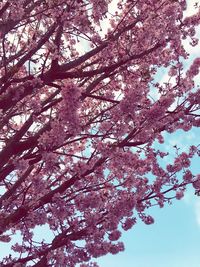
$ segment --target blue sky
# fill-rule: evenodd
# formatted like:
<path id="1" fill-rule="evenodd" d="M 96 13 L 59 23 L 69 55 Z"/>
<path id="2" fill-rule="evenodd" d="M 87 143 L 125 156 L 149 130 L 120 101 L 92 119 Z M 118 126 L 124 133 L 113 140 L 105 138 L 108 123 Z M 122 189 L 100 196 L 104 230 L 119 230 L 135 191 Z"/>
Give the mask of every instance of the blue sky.
<path id="1" fill-rule="evenodd" d="M 189 190 L 183 200 L 174 202 L 173 205 L 166 206 L 162 209 L 155 207 L 151 208 L 150 214 L 154 215 L 155 223 L 148 226 L 140 222 L 139 222 L 128 232 L 124 233 L 122 240 L 125 242 L 125 251 L 117 255 L 108 255 L 103 257 L 97 261 L 101 267 L 119 267 L 123 266 L 128 267 L 194 267 L 200 267 L 200 201 L 200 197 L 194 196 L 193 191 Z"/>

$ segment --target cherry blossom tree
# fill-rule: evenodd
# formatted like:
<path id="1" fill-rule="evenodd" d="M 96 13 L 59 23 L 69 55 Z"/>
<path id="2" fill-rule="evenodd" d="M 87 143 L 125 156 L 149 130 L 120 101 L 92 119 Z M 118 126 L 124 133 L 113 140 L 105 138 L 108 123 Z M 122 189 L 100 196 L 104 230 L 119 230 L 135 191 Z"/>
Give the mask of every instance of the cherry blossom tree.
<path id="1" fill-rule="evenodd" d="M 120 239 L 122 232 L 130 229 L 140 219 L 146 224 L 152 224 L 154 220 L 147 209 L 155 205 L 162 207 L 174 199 L 182 199 L 188 184 L 193 184 L 196 191 L 200 190 L 200 175 L 195 176 L 191 169 L 192 157 L 200 155 L 198 146 L 191 145 L 186 152 L 181 152 L 177 147 L 172 165 L 164 159 L 171 153 L 154 145 L 165 142 L 163 132 L 172 133 L 181 128 L 186 135 L 193 127 L 200 127 L 200 89 L 193 81 L 199 73 L 200 58 L 196 58 L 184 69 L 184 62 L 190 57 L 184 46 L 184 42 L 188 42 L 191 47 L 199 44 L 195 34 L 200 22 L 200 10 L 196 4 L 196 14 L 189 17 L 183 15 L 187 7 L 186 0 L 126 0 L 112 1 L 117 4 L 115 9 L 109 8 L 113 4 L 111 0 L 1 0 L 0 5 L 0 177 L 0 242 L 2 251 L 6 243 L 10 244 L 10 252 L 0 261 L 0 266 L 10 267 L 31 266 L 39 267 L 52 266 L 97 266 L 93 259 L 109 253 L 115 254 L 125 249 Z M 44 227 L 42 239 L 38 240 L 33 233 L 40 227 Z M 161 83 L 161 72 L 167 73 L 169 80 L 165 83 Z M 49 242 L 46 237 L 49 232 L 53 236 Z"/>

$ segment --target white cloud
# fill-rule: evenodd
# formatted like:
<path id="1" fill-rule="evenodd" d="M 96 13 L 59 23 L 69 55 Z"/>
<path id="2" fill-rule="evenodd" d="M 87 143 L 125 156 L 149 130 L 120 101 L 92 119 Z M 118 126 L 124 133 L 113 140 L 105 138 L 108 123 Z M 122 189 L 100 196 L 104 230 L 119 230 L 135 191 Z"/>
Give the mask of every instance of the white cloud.
<path id="1" fill-rule="evenodd" d="M 191 205 L 193 201 L 194 194 L 191 193 L 191 191 L 186 191 L 185 195 L 184 196 L 183 200 L 187 205 Z"/>
<path id="2" fill-rule="evenodd" d="M 198 3 L 198 0 L 187 0 L 187 9 L 184 13 L 184 17 L 191 16 L 197 12 L 197 9 L 195 9 L 195 4 Z"/>
<path id="3" fill-rule="evenodd" d="M 190 43 L 191 40 L 187 39 L 183 41 L 184 48 L 185 48 L 188 53 L 189 51 L 190 56 L 188 60 L 188 61 L 193 60 L 193 58 L 199 55 L 200 51 L 199 45 L 198 45 L 194 47 L 191 46 Z M 184 17 L 188 17 L 194 15 L 198 10 L 199 9 L 195 8 L 195 4 L 199 2 L 198 0 L 188 0 L 187 3 L 187 9 L 184 13 Z M 196 33 L 195 37 L 199 39 L 200 37 L 200 28 L 198 27 L 196 27 Z"/>
<path id="4" fill-rule="evenodd" d="M 196 221 L 199 227 L 200 227 L 200 199 L 199 199 L 195 201 L 194 206 L 195 215 Z"/>
<path id="5" fill-rule="evenodd" d="M 197 223 L 198 227 L 200 227 L 200 197 L 194 196 L 194 191 L 192 190 L 187 190 L 185 194 L 183 199 L 184 203 L 192 209 L 194 217 L 195 222 Z"/>

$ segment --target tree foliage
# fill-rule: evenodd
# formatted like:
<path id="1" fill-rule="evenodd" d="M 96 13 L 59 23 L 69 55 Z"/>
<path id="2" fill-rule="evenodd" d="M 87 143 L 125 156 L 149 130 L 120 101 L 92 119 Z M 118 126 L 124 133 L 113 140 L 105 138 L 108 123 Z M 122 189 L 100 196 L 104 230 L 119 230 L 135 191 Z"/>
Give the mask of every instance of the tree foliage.
<path id="1" fill-rule="evenodd" d="M 154 220 L 146 211 L 153 205 L 163 206 L 174 198 L 181 199 L 187 185 L 193 183 L 196 190 L 200 189 L 199 176 L 194 175 L 190 168 L 192 157 L 199 154 L 198 147 L 193 145 L 185 152 L 179 152 L 178 147 L 172 164 L 166 163 L 167 151 L 156 148 L 155 142 L 164 143 L 163 132 L 172 133 L 179 129 L 188 132 L 191 128 L 200 126 L 199 110 L 200 98 L 199 88 L 194 83 L 194 78 L 199 74 L 200 58 L 196 58 L 184 69 L 184 62 L 190 57 L 183 44 L 186 40 L 192 46 L 199 44 L 195 34 L 200 22 L 200 12 L 198 8 L 195 15 L 188 17 L 182 16 L 187 7 L 185 0 L 118 0 L 116 9 L 108 8 L 111 0 L 2 0 L 0 4 L 0 168 L 0 240 L 2 248 L 5 242 L 11 244 L 10 255 L 5 255 L 0 264 L 7 267 L 36 266 L 96 266 L 92 259 L 109 253 L 116 254 L 124 249 L 123 243 L 119 241 L 122 231 L 130 229 L 140 218 L 146 224 L 152 224 Z M 33 235 L 41 225 L 45 235 L 39 240 Z M 161 83 L 161 72 L 168 73 L 168 82 Z M 52 238 L 48 242 L 47 233 L 51 233 Z"/>

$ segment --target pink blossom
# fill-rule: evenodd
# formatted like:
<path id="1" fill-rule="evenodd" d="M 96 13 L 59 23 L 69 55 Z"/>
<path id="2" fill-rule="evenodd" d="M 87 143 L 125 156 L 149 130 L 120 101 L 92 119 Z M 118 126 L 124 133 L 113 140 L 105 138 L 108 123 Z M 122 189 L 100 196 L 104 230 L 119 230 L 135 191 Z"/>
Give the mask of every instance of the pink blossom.
<path id="1" fill-rule="evenodd" d="M 190 47 L 186 52 L 184 39 L 191 48 L 198 45 L 196 30 L 200 24 L 200 12 L 185 18 L 186 1 L 154 0 L 123 1 L 97 0 L 78 1 L 48 0 L 44 1 L 4 0 L 0 4 L 0 36 L 1 40 L 0 79 L 0 241 L 8 243 L 9 250 L 0 261 L 0 266 L 73 266 L 92 267 L 98 266 L 90 260 L 108 254 L 117 254 L 124 250 L 124 245 L 119 240 L 124 231 L 131 229 L 136 223 L 138 218 L 148 225 L 154 222 L 153 216 L 147 214 L 153 206 L 163 207 L 171 201 L 182 198 L 190 183 L 198 195 L 200 191 L 199 176 L 193 173 L 193 158 L 200 155 L 200 148 L 194 144 L 183 152 L 176 145 L 174 150 L 165 146 L 165 133 L 172 134 L 181 129 L 183 137 L 194 127 L 198 128 L 200 124 L 199 114 L 200 90 L 195 78 L 200 72 L 200 58 L 196 54 L 192 63 L 187 60 L 190 56 Z M 34 232 L 38 228 L 45 229 L 39 238 Z M 116 2 L 117 10 L 112 9 L 112 3 Z M 162 79 L 165 75 L 169 76 L 167 81 Z M 18 242 L 12 246 L 17 236 Z"/>
<path id="2" fill-rule="evenodd" d="M 132 228 L 135 223 L 136 223 L 136 219 L 134 218 L 127 218 L 123 225 L 122 226 L 125 231 L 126 231 Z"/>
<path id="3" fill-rule="evenodd" d="M 176 199 L 181 200 L 179 199 L 183 198 L 184 194 L 183 190 L 180 190 L 176 191 Z"/>

